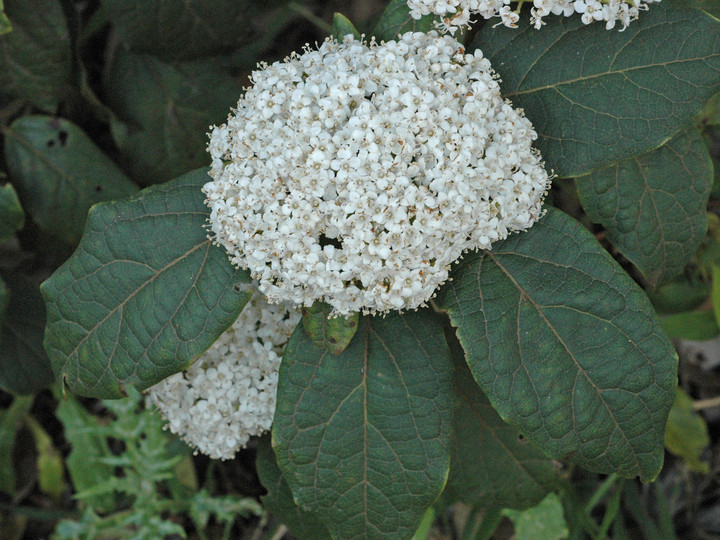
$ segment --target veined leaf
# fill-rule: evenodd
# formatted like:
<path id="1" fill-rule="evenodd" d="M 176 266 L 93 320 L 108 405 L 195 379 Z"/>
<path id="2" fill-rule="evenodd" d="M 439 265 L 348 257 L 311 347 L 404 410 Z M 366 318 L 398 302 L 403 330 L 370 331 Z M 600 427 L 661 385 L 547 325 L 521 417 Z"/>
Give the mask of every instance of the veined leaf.
<path id="1" fill-rule="evenodd" d="M 147 189 L 127 200 L 96 205 L 90 212 L 84 236 L 73 256 L 41 286 L 48 308 L 48 320 L 44 343 L 57 377 L 74 391 L 89 396 L 113 398 L 122 396 L 127 384 L 142 390 L 187 367 L 213 343 L 234 321 L 250 296 L 251 292 L 238 289 L 238 284 L 249 282 L 249 273 L 231 267 L 225 252 L 207 238 L 204 226 L 208 213 L 200 187 L 207 181 L 206 169 L 199 169 L 166 184 Z"/>
<path id="2" fill-rule="evenodd" d="M 439 292 L 438 304 L 449 313 L 473 375 L 502 418 L 539 446 L 549 457 L 574 461 L 590 470 L 652 480 L 662 467 L 664 426 L 675 391 L 677 358 L 646 295 L 578 222 L 551 207 L 546 216 L 529 230 L 494 245 L 493 250 L 466 256 L 453 271 L 453 280 Z"/>
<path id="3" fill-rule="evenodd" d="M 480 48 L 501 76 L 503 93 L 517 107 L 522 107 L 539 134 L 537 144 L 549 169 L 563 177 L 574 177 L 658 147 L 688 125 L 707 99 L 720 88 L 720 23 L 702 11 L 675 8 L 669 3 L 654 4 L 623 32 L 607 31 L 603 24 L 584 25 L 579 17 L 547 17 L 547 23 L 539 32 L 532 27 L 528 17 L 522 17 L 517 30 L 488 24 L 483 27 L 470 48 Z"/>
<path id="4" fill-rule="evenodd" d="M 31 10 L 26 0 L 5 0 L 4 5 L 5 14 L 4 21 L 0 21 L 0 26 L 5 26 L 5 33 L 0 32 L 0 91 L 26 99 L 42 110 L 52 113 L 56 112 L 65 87 L 69 82 L 72 66 L 71 39 L 62 6 L 60 0 L 33 0 Z M 8 31 L 7 19 L 12 26 L 12 31 Z"/>
<path id="5" fill-rule="evenodd" d="M 78 126 L 66 120 L 47 116 L 25 116 L 16 120 L 5 132 L 5 154 L 9 171 L 17 187 L 23 204 L 38 225 L 48 232 L 70 243 L 77 243 L 81 237 L 89 208 L 97 202 L 126 197 L 136 192 L 138 188 L 130 180 L 87 136 Z"/>
<path id="6" fill-rule="evenodd" d="M 558 485 L 558 469 L 550 458 L 546 457 L 531 441 L 524 439 L 517 430 L 504 422 L 493 408 L 474 380 L 465 362 L 463 351 L 458 351 L 451 345 L 455 366 L 454 380 L 459 402 L 453 421 L 454 430 L 450 474 L 446 490 L 453 500 L 459 500 L 476 507 L 525 509 L 536 504 Z"/>
<path id="7" fill-rule="evenodd" d="M 583 206 L 592 222 L 600 223 L 606 228 L 608 238 L 620 252 L 637 266 L 652 286 L 672 278 L 681 272 L 704 238 L 707 227 L 706 209 L 713 179 L 713 167 L 706 145 L 695 128 L 682 131 L 669 142 L 657 149 L 596 171 L 577 180 L 577 189 Z"/>
<path id="8" fill-rule="evenodd" d="M 262 497 L 263 508 L 277 516 L 284 524 L 288 526 L 295 536 L 304 540 L 325 540 L 331 538 L 329 533 L 320 520 L 314 515 L 299 508 L 294 501 L 288 484 L 277 465 L 269 436 L 264 436 L 259 441 L 256 465 L 259 478 L 268 493 Z"/>
<path id="9" fill-rule="evenodd" d="M 277 408 L 273 425 L 272 440 L 277 461 L 298 505 L 321 519 L 335 538 L 409 538 L 415 532 L 427 508 L 442 491 L 448 475 L 452 401 L 451 362 L 440 322 L 429 309 L 400 315 L 395 313 L 382 317 L 361 317 L 356 336 L 345 351 L 336 357 L 313 344 L 302 328 L 297 329 L 286 347 L 280 371 Z"/>

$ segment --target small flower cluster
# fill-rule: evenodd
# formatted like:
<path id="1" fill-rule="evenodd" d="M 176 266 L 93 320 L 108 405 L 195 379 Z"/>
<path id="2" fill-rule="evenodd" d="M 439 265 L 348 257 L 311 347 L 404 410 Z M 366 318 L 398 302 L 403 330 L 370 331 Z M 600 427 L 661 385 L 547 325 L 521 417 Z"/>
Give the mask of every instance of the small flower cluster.
<path id="1" fill-rule="evenodd" d="M 627 28 L 631 21 L 637 19 L 640 11 L 648 9 L 648 4 L 662 0 L 532 0 L 533 8 L 531 8 L 531 21 L 538 30 L 544 23 L 543 18 L 551 14 L 567 16 L 577 13 L 582 14 L 582 23 L 587 24 L 596 21 L 605 21 L 607 30 L 613 29 L 619 21 L 622 30 Z M 519 17 L 520 7 L 525 0 L 518 2 L 518 7 L 513 10 L 509 7 L 512 0 L 408 0 L 408 5 L 411 10 L 410 15 L 417 20 L 426 15 L 435 14 L 442 18 L 441 28 L 452 33 L 461 27 L 470 26 L 472 16 L 479 15 L 485 19 L 500 17 L 499 23 L 511 28 L 516 28 Z"/>
<path id="2" fill-rule="evenodd" d="M 299 312 L 280 304 L 270 305 L 259 294 L 255 294 L 235 322 L 187 371 L 175 374 L 147 390 L 147 401 L 159 409 L 168 423 L 167 427 L 201 452 L 215 459 L 229 459 L 246 444 L 250 436 L 258 435 L 270 429 L 275 409 L 279 365 L 284 347 L 300 318 Z"/>
<path id="3" fill-rule="evenodd" d="M 332 306 L 335 314 L 411 309 L 424 305 L 447 276 L 450 265 L 466 250 L 487 248 L 513 231 L 527 229 L 540 217 L 542 202 L 549 180 L 538 153 L 530 146 L 537 135 L 528 120 L 501 97 L 495 72 L 479 50 L 468 55 L 453 37 L 409 32 L 395 41 L 367 44 L 347 36 L 342 43 L 328 39 L 316 50 L 307 50 L 252 74 L 255 79 L 226 124 L 213 128 L 209 145 L 212 181 L 204 186 L 214 240 L 229 251 L 232 264 L 249 269 L 270 302 L 285 301 L 308 306 L 321 299 Z"/>

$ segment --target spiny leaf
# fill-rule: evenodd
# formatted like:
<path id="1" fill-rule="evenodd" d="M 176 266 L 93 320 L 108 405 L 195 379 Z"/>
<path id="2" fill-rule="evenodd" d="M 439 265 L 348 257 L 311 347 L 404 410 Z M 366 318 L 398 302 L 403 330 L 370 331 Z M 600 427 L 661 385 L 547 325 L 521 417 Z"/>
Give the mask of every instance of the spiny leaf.
<path id="1" fill-rule="evenodd" d="M 450 314 L 474 377 L 502 418 L 539 446 L 551 458 L 571 460 L 594 471 L 650 480 L 659 472 L 663 461 L 663 432 L 677 381 L 677 357 L 646 295 L 584 228 L 561 211 L 550 208 L 546 216 L 529 230 L 494 245 L 493 250 L 466 256 L 453 271 L 453 280 L 439 292 L 438 304 Z"/>
<path id="2" fill-rule="evenodd" d="M 207 181 L 206 169 L 199 169 L 161 186 L 146 189 L 130 199 L 96 205 L 90 212 L 85 234 L 75 253 L 41 286 L 48 308 L 48 320 L 44 343 L 57 377 L 79 394 L 98 397 L 121 397 L 127 384 L 142 390 L 187 367 L 215 341 L 236 319 L 251 293 L 237 287 L 249 281 L 248 273 L 231 267 L 224 250 L 211 244 L 204 227 L 208 213 L 200 187 Z"/>

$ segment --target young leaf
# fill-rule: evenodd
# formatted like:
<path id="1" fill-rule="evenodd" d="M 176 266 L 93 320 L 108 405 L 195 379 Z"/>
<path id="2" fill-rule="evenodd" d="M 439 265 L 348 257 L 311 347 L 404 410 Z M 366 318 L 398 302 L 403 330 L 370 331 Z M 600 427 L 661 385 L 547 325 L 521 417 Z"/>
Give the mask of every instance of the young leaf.
<path id="1" fill-rule="evenodd" d="M 465 362 L 462 350 L 457 353 L 451 345 L 455 366 L 454 381 L 460 405 L 454 413 L 450 474 L 446 490 L 453 500 L 459 500 L 473 506 L 523 509 L 537 504 L 550 491 L 558 486 L 558 468 L 530 441 L 524 439 L 517 431 L 502 420 L 475 382 Z"/>
<path id="2" fill-rule="evenodd" d="M 345 317 L 341 316 L 329 317 L 332 310 L 331 306 L 321 302 L 316 302 L 312 307 L 302 309 L 302 324 L 309 337 L 317 347 L 324 348 L 333 354 L 338 355 L 348 346 L 356 332 L 359 318 L 359 313 L 354 313 Z"/>
<path id="3" fill-rule="evenodd" d="M 259 478 L 262 484 L 267 489 L 267 494 L 261 498 L 264 508 L 279 518 L 293 533 L 296 537 L 308 540 L 329 540 L 331 537 L 326 528 L 314 514 L 304 511 L 295 504 L 289 487 L 276 462 L 269 435 L 259 439 L 256 465 Z"/>
<path id="4" fill-rule="evenodd" d="M 53 380 L 52 368 L 42 345 L 46 316 L 45 306 L 36 282 L 20 274 L 2 274 L 11 291 L 8 309 L 0 325 L 0 387 L 17 394 L 28 394 L 35 393 L 49 386 Z"/>
<path id="5" fill-rule="evenodd" d="M 89 208 L 97 202 L 125 197 L 137 192 L 137 188 L 127 177 L 88 137 L 78 126 L 66 120 L 47 116 L 27 116 L 17 119 L 5 132 L 5 154 L 9 172 L 15 183 L 24 206 L 41 228 L 70 243 L 77 243 L 81 237 Z"/>
<path id="6" fill-rule="evenodd" d="M 150 56 L 133 54 L 119 48 L 109 69 L 105 87 L 109 105 L 122 121 L 111 118 L 113 136 L 124 157 L 126 165 L 134 177 L 145 185 L 159 183 L 180 175 L 191 169 L 208 164 L 210 159 L 206 151 L 208 126 L 225 121 L 231 108 L 236 105 L 242 91 L 240 79 L 232 76 L 220 58 L 207 58 L 193 62 L 169 64 Z"/>
<path id="7" fill-rule="evenodd" d="M 715 315 L 713 311 L 703 311 L 699 312 L 685 312 L 673 314 L 662 318 L 662 328 L 670 338 L 705 341 L 717 337 L 720 332 L 716 320 Z"/>
<path id="8" fill-rule="evenodd" d="M 0 35 L 8 33 L 12 30 L 12 26 L 4 11 L 4 5 L 3 0 L 0 0 Z"/>
<path id="9" fill-rule="evenodd" d="M 454 270 L 453 280 L 439 292 L 438 304 L 449 313 L 473 375 L 501 417 L 534 442 L 551 458 L 573 461 L 591 470 L 650 480 L 660 471 L 663 459 L 663 431 L 676 386 L 677 357 L 644 293 L 583 226 L 560 211 L 549 207 L 547 215 L 530 229 L 493 246 L 493 250 L 466 256 Z"/>
<path id="10" fill-rule="evenodd" d="M 16 231 L 23 228 L 25 221 L 25 215 L 15 190 L 11 184 L 7 184 L 4 186 L 0 186 L 0 243 L 4 242 Z"/>
<path id="11" fill-rule="evenodd" d="M 556 493 L 550 493 L 536 506 L 523 511 L 505 509 L 502 514 L 506 516 L 513 522 L 515 529 L 515 540 L 534 540 L 542 538 L 544 540 L 560 540 L 568 537 L 569 531 L 564 516 L 563 503 Z"/>
<path id="12" fill-rule="evenodd" d="M 33 436 L 37 453 L 38 482 L 41 492 L 49 496 L 55 504 L 60 505 L 65 486 L 63 458 L 61 453 L 54 446 L 52 440 L 41 424 L 31 416 L 26 417 L 26 424 L 29 428 Z"/>
<path id="13" fill-rule="evenodd" d="M 302 328 L 297 329 L 286 347 L 279 375 L 277 408 L 273 425 L 272 440 L 277 461 L 298 505 L 321 519 L 335 538 L 409 538 L 416 530 L 427 508 L 443 489 L 448 474 L 452 403 L 451 362 L 440 322 L 429 309 L 400 315 L 395 313 L 382 317 L 362 317 L 355 338 L 344 352 L 336 357 L 313 344 Z"/>
<path id="14" fill-rule="evenodd" d="M 533 28 L 528 17 L 522 17 L 517 30 L 486 23 L 469 49 L 481 48 L 501 77 L 504 95 L 517 107 L 522 107 L 538 132 L 537 147 L 541 150 L 548 169 L 563 177 L 578 176 L 660 146 L 681 129 L 686 127 L 708 98 L 720 88 L 720 23 L 701 11 L 677 9 L 664 2 L 654 5 L 623 32 L 607 31 L 603 24 L 584 25 L 579 17 L 549 17 L 540 32 Z"/>
<path id="15" fill-rule="evenodd" d="M 425 16 L 418 20 L 411 17 L 409 8 L 407 4 L 407 0 L 391 0 L 389 4 L 378 21 L 372 33 L 378 42 L 385 41 L 396 40 L 399 34 L 410 32 L 426 32 L 432 29 L 434 18 L 432 15 Z"/>
<path id="16" fill-rule="evenodd" d="M 344 36 L 350 34 L 359 40 L 361 37 L 360 33 L 349 19 L 340 13 L 336 12 L 333 17 L 332 34 L 337 40 L 342 41 Z"/>
<path id="17" fill-rule="evenodd" d="M 248 0 L 189 0 L 181 2 L 169 2 L 165 0 L 103 0 L 102 7 L 104 13 L 116 28 L 121 40 L 133 51 L 151 54 L 165 60 L 193 59 L 226 52 L 251 42 L 257 36 L 251 21 L 253 13 L 261 10 L 267 3 Z"/>
<path id="18" fill-rule="evenodd" d="M 657 149 L 596 171 L 577 180 L 576 185 L 583 206 L 592 222 L 600 223 L 606 228 L 608 238 L 620 252 L 638 267 L 650 284 L 654 286 L 680 273 L 705 237 L 707 226 L 706 210 L 713 177 L 713 167 L 706 145 L 695 128 L 682 131 L 666 144 Z"/>
<path id="19" fill-rule="evenodd" d="M 693 409 L 692 399 L 678 386 L 675 400 L 669 414 L 665 436 L 665 445 L 670 452 L 683 458 L 690 469 L 694 471 L 706 474 L 709 472 L 709 464 L 701 460 L 702 453 L 710 442 L 707 425 L 703 417 Z"/>
<path id="20" fill-rule="evenodd" d="M 12 32 L 0 34 L 0 91 L 26 99 L 38 108 L 51 113 L 56 112 L 65 87 L 69 82 L 72 66 L 71 39 L 60 0 L 33 0 L 32 9 L 27 5 L 26 0 L 5 0 L 4 5 L 5 15 L 4 19 L 12 24 Z"/>
<path id="21" fill-rule="evenodd" d="M 247 272 L 233 268 L 224 251 L 209 240 L 204 226 L 208 213 L 200 187 L 207 181 L 207 169 L 199 169 L 166 184 L 147 189 L 127 200 L 96 205 L 89 213 L 85 234 L 75 253 L 41 287 L 48 309 L 48 321 L 44 343 L 57 377 L 75 391 L 84 395 L 113 398 L 123 396 L 125 386 L 130 385 L 142 390 L 187 367 L 219 337 L 235 320 L 252 293 L 239 287 L 250 280 Z"/>

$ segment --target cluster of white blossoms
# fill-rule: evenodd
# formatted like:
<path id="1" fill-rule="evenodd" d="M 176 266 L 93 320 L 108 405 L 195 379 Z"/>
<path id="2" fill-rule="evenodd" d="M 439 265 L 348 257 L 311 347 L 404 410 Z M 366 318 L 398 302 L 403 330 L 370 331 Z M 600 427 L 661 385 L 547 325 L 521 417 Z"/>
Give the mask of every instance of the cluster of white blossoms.
<path id="1" fill-rule="evenodd" d="M 605 21 L 607 30 L 612 29 L 619 23 L 622 29 L 627 28 L 631 21 L 637 19 L 640 11 L 648 9 L 648 4 L 662 0 L 532 0 L 531 21 L 538 30 L 544 23 L 543 18 L 551 14 L 556 15 L 570 16 L 576 13 L 581 14 L 582 22 L 586 24 L 596 21 Z M 499 24 L 515 29 L 519 18 L 520 5 L 526 1 L 518 2 L 516 9 L 511 9 L 510 4 L 517 0 L 408 0 L 408 5 L 411 10 L 410 14 L 415 20 L 430 14 L 439 15 L 442 19 L 441 28 L 452 33 L 462 27 L 467 27 L 473 22 L 471 17 L 478 15 L 485 19 L 500 17 Z"/>
<path id="2" fill-rule="evenodd" d="M 538 152 L 530 146 L 537 135 L 529 121 L 501 97 L 495 72 L 479 50 L 469 54 L 451 36 L 408 32 L 396 41 L 369 44 L 346 36 L 343 42 L 328 39 L 316 50 L 307 50 L 253 73 L 253 82 L 226 124 L 213 128 L 209 145 L 212 181 L 204 186 L 214 240 L 228 250 L 232 264 L 249 269 L 269 301 L 309 306 L 319 299 L 333 306 L 335 314 L 411 309 L 424 305 L 447 276 L 450 265 L 466 250 L 490 248 L 492 243 L 531 226 L 541 215 L 541 204 L 549 182 Z"/>
<path id="3" fill-rule="evenodd" d="M 235 322 L 187 371 L 175 374 L 147 390 L 147 402 L 157 407 L 167 421 L 167 427 L 201 452 L 215 459 L 231 459 L 239 449 L 245 446 L 250 436 L 258 435 L 270 429 L 275 409 L 278 372 L 284 347 L 301 316 L 296 310 L 280 304 L 270 305 L 259 294 L 255 294 Z"/>

